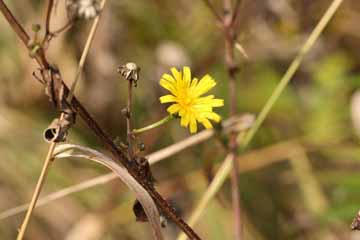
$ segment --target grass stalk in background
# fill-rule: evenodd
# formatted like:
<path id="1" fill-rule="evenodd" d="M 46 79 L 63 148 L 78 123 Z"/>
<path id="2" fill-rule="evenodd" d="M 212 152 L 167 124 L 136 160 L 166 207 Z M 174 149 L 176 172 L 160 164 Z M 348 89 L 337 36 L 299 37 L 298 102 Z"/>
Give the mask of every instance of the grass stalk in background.
<path id="1" fill-rule="evenodd" d="M 240 150 L 244 151 L 249 144 L 264 121 L 272 108 L 289 82 L 295 74 L 304 58 L 319 37 L 334 15 L 344 0 L 333 0 L 329 7 L 320 20 L 304 44 L 295 58 L 292 62 L 284 75 L 259 114 L 254 124 L 244 137 L 240 144 Z M 209 202 L 214 197 L 221 187 L 231 170 L 232 159 L 231 157 L 227 157 L 217 173 L 195 209 L 191 214 L 189 224 L 193 227 L 199 219 Z M 185 240 L 186 236 L 181 233 L 177 240 Z"/>

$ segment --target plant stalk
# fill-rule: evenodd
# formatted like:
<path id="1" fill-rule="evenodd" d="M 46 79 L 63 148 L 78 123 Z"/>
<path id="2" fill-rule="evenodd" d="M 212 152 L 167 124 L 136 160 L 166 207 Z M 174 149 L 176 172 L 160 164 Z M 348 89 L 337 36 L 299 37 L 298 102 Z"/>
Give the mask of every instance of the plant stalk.
<path id="1" fill-rule="evenodd" d="M 138 129 L 134 129 L 133 132 L 135 134 L 143 133 L 143 132 L 153 129 L 162 125 L 166 123 L 174 118 L 173 115 L 169 114 L 169 115 L 158 121 L 142 128 Z"/>

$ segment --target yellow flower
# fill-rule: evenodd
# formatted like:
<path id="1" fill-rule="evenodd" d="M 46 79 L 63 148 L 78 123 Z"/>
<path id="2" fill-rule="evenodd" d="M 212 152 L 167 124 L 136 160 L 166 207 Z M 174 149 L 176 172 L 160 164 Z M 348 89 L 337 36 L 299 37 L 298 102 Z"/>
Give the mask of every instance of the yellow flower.
<path id="1" fill-rule="evenodd" d="M 197 121 L 203 124 L 205 128 L 212 128 L 211 120 L 217 122 L 221 121 L 221 117 L 213 111 L 213 107 L 220 107 L 224 105 L 223 99 L 215 99 L 214 95 L 202 96 L 215 86 L 216 84 L 215 80 L 210 75 L 206 75 L 199 81 L 197 78 L 191 79 L 191 72 L 189 67 L 184 67 L 182 72 L 180 72 L 175 68 L 171 68 L 172 76 L 164 73 L 160 81 L 160 85 L 171 93 L 171 94 L 160 97 L 160 103 L 173 103 L 166 109 L 171 115 L 178 114 L 181 119 L 181 126 L 190 128 L 190 133 L 195 133 L 197 130 Z"/>

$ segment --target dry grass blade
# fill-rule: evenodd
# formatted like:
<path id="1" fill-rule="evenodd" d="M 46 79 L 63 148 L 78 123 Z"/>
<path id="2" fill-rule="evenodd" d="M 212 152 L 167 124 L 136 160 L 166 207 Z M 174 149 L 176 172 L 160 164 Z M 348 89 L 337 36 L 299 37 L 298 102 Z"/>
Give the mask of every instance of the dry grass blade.
<path id="1" fill-rule="evenodd" d="M 142 205 L 152 227 L 155 239 L 161 240 L 164 239 L 161 231 L 160 216 L 157 208 L 155 203 L 151 197 L 145 189 L 130 175 L 126 169 L 118 164 L 110 158 L 99 152 L 95 150 L 85 147 L 77 145 L 69 144 L 58 145 L 55 149 L 54 156 L 55 159 L 68 158 L 70 157 L 75 158 L 83 158 L 91 160 L 103 165 L 109 168 L 135 193 L 136 197 Z"/>
<path id="2" fill-rule="evenodd" d="M 332 18 L 343 1 L 344 0 L 333 0 L 329 7 L 320 20 L 300 50 L 298 54 L 292 62 L 284 75 L 264 106 L 257 118 L 254 124 L 244 138 L 240 145 L 242 152 L 247 147 L 266 118 L 268 114 L 280 96 L 283 91 L 298 69 L 302 61 L 321 34 Z M 200 204 L 192 214 L 190 218 L 195 220 L 190 221 L 190 226 L 194 226 L 196 221 L 202 213 L 206 206 L 215 194 L 221 187 L 230 172 L 230 157 L 228 156 L 217 173 L 213 181 L 214 183 L 216 180 L 216 189 L 212 188 L 213 184 L 210 185 L 200 201 Z M 185 235 L 181 234 L 177 240 L 182 240 L 187 239 Z"/>
<path id="3" fill-rule="evenodd" d="M 153 153 L 147 156 L 150 164 L 153 164 L 176 154 L 190 147 L 194 146 L 203 142 L 214 136 L 215 131 L 210 129 L 208 130 L 204 130 L 201 132 L 160 150 Z M 90 179 L 80 183 L 61 190 L 39 199 L 36 207 L 42 206 L 56 200 L 74 193 L 99 185 L 104 184 L 116 178 L 114 174 L 110 173 L 101 176 Z M 223 128 L 224 132 L 235 131 L 239 131 L 239 132 L 247 130 L 253 124 L 254 120 L 254 116 L 250 114 L 245 114 L 238 117 L 231 118 L 226 120 L 223 124 Z M 25 211 L 29 204 L 24 204 L 4 211 L 0 213 L 0 220 L 2 220 L 20 213 Z"/>

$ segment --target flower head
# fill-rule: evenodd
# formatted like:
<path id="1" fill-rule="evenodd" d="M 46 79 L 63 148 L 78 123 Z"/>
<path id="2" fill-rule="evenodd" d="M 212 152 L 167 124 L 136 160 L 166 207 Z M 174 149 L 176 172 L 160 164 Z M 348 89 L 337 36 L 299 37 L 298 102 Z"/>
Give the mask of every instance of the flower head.
<path id="1" fill-rule="evenodd" d="M 100 11 L 100 7 L 99 0 L 67 0 L 66 3 L 66 7 L 70 18 L 79 18 L 90 19 L 94 18 L 98 15 Z"/>
<path id="2" fill-rule="evenodd" d="M 210 76 L 206 75 L 199 80 L 196 78 L 191 79 L 191 72 L 189 67 L 184 67 L 182 72 L 180 72 L 175 68 L 171 68 L 172 75 L 164 74 L 163 75 L 160 81 L 160 85 L 171 93 L 171 94 L 160 97 L 160 103 L 172 103 L 167 109 L 168 112 L 173 115 L 178 114 L 181 119 L 181 126 L 190 128 L 190 133 L 195 133 L 197 130 L 197 122 L 202 123 L 205 128 L 212 128 L 211 120 L 217 122 L 221 121 L 221 117 L 213 111 L 213 107 L 220 107 L 224 105 L 223 99 L 216 99 L 214 95 L 202 96 L 215 86 L 216 84 L 215 80 Z"/>

